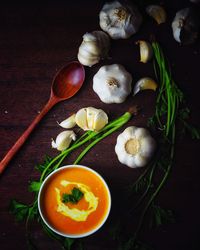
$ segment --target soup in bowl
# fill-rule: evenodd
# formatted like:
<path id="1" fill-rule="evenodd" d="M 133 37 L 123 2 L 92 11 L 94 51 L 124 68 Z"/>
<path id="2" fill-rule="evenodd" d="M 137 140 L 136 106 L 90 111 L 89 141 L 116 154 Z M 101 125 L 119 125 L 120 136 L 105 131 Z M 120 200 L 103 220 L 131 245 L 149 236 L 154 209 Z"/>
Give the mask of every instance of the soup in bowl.
<path id="1" fill-rule="evenodd" d="M 56 233 L 65 237 L 78 238 L 87 236 L 97 231 L 105 222 L 109 214 L 111 206 L 111 197 L 109 189 L 104 179 L 95 171 L 87 167 L 79 165 L 67 165 L 56 170 L 46 177 L 40 189 L 38 197 L 38 206 L 41 217 L 47 226 Z"/>

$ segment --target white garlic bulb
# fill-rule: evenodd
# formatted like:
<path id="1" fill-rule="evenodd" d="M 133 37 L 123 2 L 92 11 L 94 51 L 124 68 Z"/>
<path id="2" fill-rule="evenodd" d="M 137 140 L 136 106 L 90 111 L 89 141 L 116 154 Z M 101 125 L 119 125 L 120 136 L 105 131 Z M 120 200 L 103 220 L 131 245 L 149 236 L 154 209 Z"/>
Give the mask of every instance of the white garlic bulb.
<path id="1" fill-rule="evenodd" d="M 57 135 L 55 142 L 53 139 L 52 142 L 52 147 L 58 149 L 56 150 L 62 151 L 68 148 L 72 140 L 76 141 L 76 134 L 71 130 L 69 131 L 64 131 L 58 134 L 58 137 Z"/>
<path id="2" fill-rule="evenodd" d="M 110 41 L 109 37 L 105 32 L 101 31 L 92 31 L 94 32 L 84 34 L 82 43 L 81 44 L 79 48 L 78 55 L 78 59 L 80 63 L 86 66 L 91 66 L 97 63 L 102 59 L 106 57 L 108 53 L 110 45 Z"/>
<path id="3" fill-rule="evenodd" d="M 118 64 L 114 64 L 112 65 L 102 66 L 93 78 L 93 89 L 97 94 L 103 103 L 120 103 L 124 102 L 127 97 L 130 93 L 132 88 L 132 77 L 130 73 L 126 71 L 126 70 L 122 65 Z"/>
<path id="4" fill-rule="evenodd" d="M 172 23 L 172 27 L 174 39 L 178 42 L 184 44 L 190 44 L 194 43 L 197 39 L 199 31 L 200 23 L 199 17 L 195 10 L 191 8 L 184 8 L 177 12 L 175 17 Z"/>
<path id="5" fill-rule="evenodd" d="M 80 127 L 85 131 L 89 130 L 96 131 L 100 131 L 108 122 L 108 117 L 106 113 L 103 110 L 94 108 L 92 107 L 86 107 L 88 108 L 83 108 L 79 110 L 76 114 L 75 118 L 76 124 Z"/>
<path id="6" fill-rule="evenodd" d="M 116 39 L 124 39 L 129 38 L 129 37 L 137 32 L 142 22 L 142 17 L 140 13 L 136 7 L 135 6 L 123 5 L 120 2 L 116 1 L 112 1 L 114 2 L 104 4 L 104 5 L 99 15 L 100 21 L 100 26 L 103 30 L 109 34 L 111 38 Z"/>
<path id="7" fill-rule="evenodd" d="M 58 123 L 60 127 L 61 126 L 63 128 L 69 129 L 75 127 L 76 124 L 75 119 L 75 115 L 77 114 L 74 114 L 72 115 L 66 119 L 64 120 L 60 123 Z"/>
<path id="8" fill-rule="evenodd" d="M 150 134 L 147 129 L 135 127 L 136 126 L 132 126 L 127 128 L 118 136 L 117 141 L 115 148 L 115 151 L 120 162 L 132 168 L 141 167 L 145 166 L 148 163 L 152 156 L 154 152 L 156 147 L 156 143 L 155 141 Z"/>

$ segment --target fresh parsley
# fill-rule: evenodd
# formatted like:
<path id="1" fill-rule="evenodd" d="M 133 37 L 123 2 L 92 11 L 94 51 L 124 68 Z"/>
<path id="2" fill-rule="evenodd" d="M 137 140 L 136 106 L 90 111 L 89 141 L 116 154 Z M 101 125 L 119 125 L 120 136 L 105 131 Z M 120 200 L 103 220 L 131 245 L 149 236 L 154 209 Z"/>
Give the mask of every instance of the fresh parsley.
<path id="1" fill-rule="evenodd" d="M 79 189 L 75 187 L 74 187 L 71 192 L 71 194 L 63 193 L 62 196 L 62 202 L 65 203 L 71 202 L 71 203 L 75 204 L 83 198 L 84 193 Z"/>

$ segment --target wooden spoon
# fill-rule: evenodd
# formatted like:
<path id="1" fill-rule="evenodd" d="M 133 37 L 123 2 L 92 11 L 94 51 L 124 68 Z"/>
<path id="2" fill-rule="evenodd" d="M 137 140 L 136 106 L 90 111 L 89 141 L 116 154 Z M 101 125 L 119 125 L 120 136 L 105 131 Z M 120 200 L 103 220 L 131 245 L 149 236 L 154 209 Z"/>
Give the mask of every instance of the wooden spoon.
<path id="1" fill-rule="evenodd" d="M 74 61 L 69 63 L 60 70 L 55 76 L 52 83 L 51 92 L 50 97 L 47 103 L 42 110 L 33 121 L 30 125 L 7 153 L 0 163 L 0 175 L 6 167 L 9 162 L 21 147 L 27 139 L 28 137 L 39 122 L 44 116 L 55 104 L 59 102 L 70 98 L 76 94 L 81 87 L 83 83 L 85 78 L 85 74 L 84 67 L 78 62 Z"/>

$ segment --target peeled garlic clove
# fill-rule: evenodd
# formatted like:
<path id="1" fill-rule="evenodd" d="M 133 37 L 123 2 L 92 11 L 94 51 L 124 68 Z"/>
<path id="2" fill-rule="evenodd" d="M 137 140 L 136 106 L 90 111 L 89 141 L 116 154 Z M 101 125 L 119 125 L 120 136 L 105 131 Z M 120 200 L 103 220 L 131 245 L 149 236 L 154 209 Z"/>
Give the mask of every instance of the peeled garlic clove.
<path id="1" fill-rule="evenodd" d="M 140 62 L 147 63 L 150 59 L 151 61 L 152 55 L 153 57 L 153 52 L 151 44 L 149 42 L 141 40 L 137 41 L 136 44 L 138 44 L 140 47 Z"/>
<path id="2" fill-rule="evenodd" d="M 86 66 L 91 66 L 97 63 L 102 59 L 106 57 L 107 57 L 108 52 L 110 45 L 110 41 L 109 37 L 105 32 L 101 31 L 94 31 L 90 33 L 86 33 L 83 37 L 83 40 L 79 48 L 78 55 L 78 59 L 80 63 Z"/>
<path id="3" fill-rule="evenodd" d="M 63 128 L 69 129 L 74 127 L 76 125 L 75 118 L 76 114 L 74 114 L 72 115 L 66 119 L 64 120 L 60 123 L 58 123 L 60 127 L 61 126 Z"/>
<path id="4" fill-rule="evenodd" d="M 151 5 L 147 6 L 146 10 L 147 14 L 153 18 L 154 18 L 154 19 L 157 23 L 158 24 L 165 23 L 166 21 L 166 16 L 167 18 L 166 12 L 164 8 L 158 5 Z"/>
<path id="5" fill-rule="evenodd" d="M 140 13 L 137 8 L 133 4 L 129 5 L 124 3 L 122 4 L 118 1 L 112 1 L 114 2 L 105 3 L 102 9 L 99 14 L 100 22 L 100 26 L 103 30 L 109 34 L 111 38 L 116 39 L 124 39 L 128 38 L 132 35 L 137 32 L 142 22 L 142 17 Z"/>
<path id="6" fill-rule="evenodd" d="M 118 64 L 112 64 L 114 65 L 110 65 L 102 66 L 93 78 L 93 88 L 94 92 L 98 95 L 102 102 L 107 103 L 120 103 L 124 102 L 127 97 L 131 92 L 132 86 L 132 77 L 130 73 L 126 71 L 126 70 L 122 65 Z"/>
<path id="7" fill-rule="evenodd" d="M 176 13 L 176 15 L 172 23 L 173 34 L 174 38 L 176 41 L 185 45 L 194 43 L 197 39 L 199 31 L 200 23 L 199 17 L 195 10 L 191 8 L 184 8 Z"/>
<path id="8" fill-rule="evenodd" d="M 135 96 L 139 91 L 144 90 L 154 90 L 154 91 L 156 90 L 158 86 L 156 82 L 151 78 L 147 77 L 143 77 L 145 78 L 140 78 L 142 79 L 138 80 L 134 87 L 134 90 L 133 91 Z"/>
<path id="9" fill-rule="evenodd" d="M 108 122 L 108 118 L 106 113 L 103 110 L 94 108 L 92 107 L 86 107 L 88 108 L 83 108 L 77 112 L 75 119 L 78 126 L 82 128 L 82 129 L 86 131 L 87 130 L 98 131 L 104 127 Z"/>
<path id="10" fill-rule="evenodd" d="M 62 151 L 68 148 L 72 140 L 76 141 L 76 134 L 72 131 L 64 131 L 57 135 L 55 142 L 53 139 L 52 142 L 52 148 L 56 148 L 57 150 Z"/>

